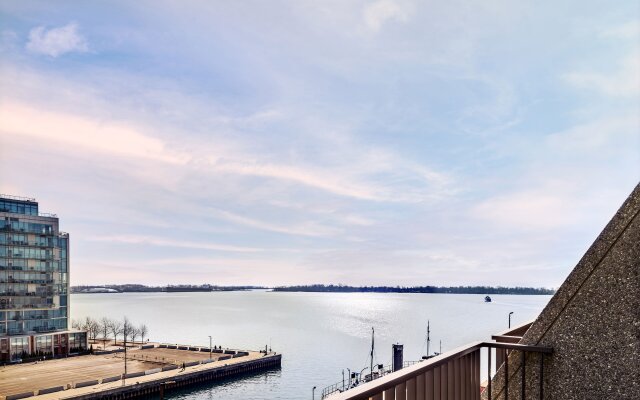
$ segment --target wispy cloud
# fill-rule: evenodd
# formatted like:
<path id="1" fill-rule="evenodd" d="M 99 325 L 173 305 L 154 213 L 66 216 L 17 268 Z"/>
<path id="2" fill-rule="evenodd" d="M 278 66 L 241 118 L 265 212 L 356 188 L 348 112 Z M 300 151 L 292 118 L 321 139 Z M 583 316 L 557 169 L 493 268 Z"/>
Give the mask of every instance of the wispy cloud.
<path id="1" fill-rule="evenodd" d="M 608 27 L 602 30 L 600 34 L 603 38 L 626 39 L 637 41 L 640 36 L 640 20 L 632 20 L 621 23 L 615 26 Z"/>
<path id="2" fill-rule="evenodd" d="M 87 52 L 89 48 L 87 40 L 79 33 L 78 25 L 72 22 L 64 26 L 48 29 L 44 26 L 39 26 L 32 29 L 29 33 L 29 40 L 26 45 L 27 50 L 34 53 L 47 55 L 53 57 L 57 57 L 67 53 L 76 52 L 82 53 Z"/>
<path id="3" fill-rule="evenodd" d="M 142 133 L 134 127 L 109 121 L 100 121 L 75 114 L 52 112 L 11 101 L 3 103 L 0 112 L 1 128 L 5 135 L 19 135 L 28 136 L 34 139 L 45 140 L 55 142 L 72 151 L 104 153 L 120 156 L 145 158 L 175 164 L 185 164 L 190 156 L 167 149 L 166 145 L 160 140 Z"/>
<path id="4" fill-rule="evenodd" d="M 261 248 L 237 246 L 223 244 L 207 243 L 200 243 L 192 241 L 171 240 L 160 237 L 136 235 L 122 234 L 120 235 L 96 236 L 90 236 L 87 240 L 91 241 L 115 243 L 128 244 L 141 244 L 166 247 L 173 247 L 230 252 L 250 253 L 264 251 L 267 249 Z M 278 249 L 269 249 L 273 251 Z"/>
<path id="5" fill-rule="evenodd" d="M 212 214 L 217 217 L 234 223 L 254 228 L 261 230 L 287 234 L 289 235 L 317 237 L 328 236 L 332 236 L 341 232 L 338 229 L 333 227 L 325 226 L 309 221 L 301 225 L 293 223 L 287 224 L 280 224 L 268 222 L 232 213 L 228 211 L 220 210 L 211 210 Z"/>
<path id="6" fill-rule="evenodd" d="M 609 72 L 573 72 L 565 75 L 565 79 L 571 84 L 582 89 L 594 90 L 609 96 L 621 96 L 625 97 L 638 96 L 640 92 L 640 52 L 635 52 L 619 61 L 616 70 Z"/>
<path id="7" fill-rule="evenodd" d="M 366 6 L 363 12 L 363 17 L 366 27 L 373 32 L 378 32 L 383 26 L 390 21 L 405 22 L 409 16 L 406 7 L 400 2 L 392 0 L 378 0 Z"/>

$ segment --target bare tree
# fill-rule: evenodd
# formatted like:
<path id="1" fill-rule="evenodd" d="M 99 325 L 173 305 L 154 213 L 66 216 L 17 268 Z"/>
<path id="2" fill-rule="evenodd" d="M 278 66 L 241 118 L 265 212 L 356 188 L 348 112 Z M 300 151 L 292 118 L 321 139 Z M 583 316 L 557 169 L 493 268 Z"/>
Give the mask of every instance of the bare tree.
<path id="1" fill-rule="evenodd" d="M 132 326 L 130 335 L 132 343 L 135 344 L 135 340 L 140 334 L 139 328 L 135 327 Z"/>
<path id="2" fill-rule="evenodd" d="M 125 341 L 125 348 L 126 346 L 126 341 L 131 338 L 133 333 L 134 327 L 127 317 L 125 317 L 122 324 L 122 332 L 121 332 Z"/>
<path id="3" fill-rule="evenodd" d="M 111 322 L 108 318 L 104 317 L 103 317 L 99 325 L 99 329 L 101 334 L 102 334 L 103 344 L 103 349 L 106 349 L 106 343 L 108 340 L 108 334 L 110 330 L 110 326 Z"/>
<path id="4" fill-rule="evenodd" d="M 88 332 L 90 328 L 91 322 L 92 321 L 91 317 L 87 316 L 88 317 L 85 317 L 84 321 L 82 321 L 80 329 L 84 330 Z M 89 334 L 89 338 L 90 340 L 90 336 Z"/>
<path id="5" fill-rule="evenodd" d="M 90 341 L 91 339 L 95 341 L 97 334 L 99 330 L 97 321 L 90 317 L 86 317 L 84 322 L 83 323 L 81 329 L 87 331 Z"/>
<path id="6" fill-rule="evenodd" d="M 90 332 L 94 342 L 95 342 L 98 335 L 100 331 L 100 323 L 97 321 L 92 319 L 91 322 L 89 329 L 89 333 Z"/>
<path id="7" fill-rule="evenodd" d="M 119 321 L 115 320 L 110 320 L 109 327 L 109 329 L 113 336 L 114 340 L 114 345 L 117 344 L 117 336 L 123 333 L 123 323 Z M 125 337 L 125 341 L 126 343 L 126 339 Z"/>
<path id="8" fill-rule="evenodd" d="M 81 330 L 82 329 L 82 325 L 80 321 L 73 318 L 71 324 L 73 329 Z"/>
<path id="9" fill-rule="evenodd" d="M 144 342 L 144 338 L 148 335 L 148 329 L 146 325 L 145 324 L 141 324 L 139 328 L 138 328 L 139 330 L 142 342 Z"/>

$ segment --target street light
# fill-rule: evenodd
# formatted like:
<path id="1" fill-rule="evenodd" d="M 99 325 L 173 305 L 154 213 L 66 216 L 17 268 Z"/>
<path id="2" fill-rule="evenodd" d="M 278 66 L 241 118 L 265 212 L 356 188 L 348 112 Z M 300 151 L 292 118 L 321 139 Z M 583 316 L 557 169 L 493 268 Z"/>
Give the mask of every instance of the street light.
<path id="1" fill-rule="evenodd" d="M 512 327 L 511 326 L 511 316 L 514 312 L 513 311 L 509 313 L 508 318 L 509 316 L 508 328 Z"/>
<path id="2" fill-rule="evenodd" d="M 209 357 L 211 360 L 212 356 L 212 336 L 209 335 L 208 337 L 209 337 L 210 344 L 209 348 L 210 352 L 210 357 Z"/>
<path id="3" fill-rule="evenodd" d="M 315 393 L 316 387 L 315 385 L 312 389 L 312 400 L 315 400 Z"/>
<path id="4" fill-rule="evenodd" d="M 362 369 L 359 375 L 360 379 L 360 382 L 364 382 L 363 373 L 366 370 L 370 368 L 368 367 L 366 367 Z"/>

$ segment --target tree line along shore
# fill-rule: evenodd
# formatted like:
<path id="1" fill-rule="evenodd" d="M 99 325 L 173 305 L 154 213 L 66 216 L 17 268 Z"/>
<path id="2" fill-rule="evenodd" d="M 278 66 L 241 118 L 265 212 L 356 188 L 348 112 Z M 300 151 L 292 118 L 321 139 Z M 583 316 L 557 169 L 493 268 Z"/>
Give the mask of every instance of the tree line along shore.
<path id="1" fill-rule="evenodd" d="M 525 295 L 551 295 L 555 293 L 555 289 L 547 288 L 521 287 L 485 286 L 414 286 L 410 287 L 398 286 L 358 286 L 336 285 L 327 285 L 317 284 L 315 285 L 289 286 L 276 287 L 272 291 L 281 292 L 333 292 L 356 293 L 360 292 L 389 293 L 433 293 L 456 294 L 502 294 Z"/>
<path id="2" fill-rule="evenodd" d="M 123 284 L 121 285 L 79 286 L 71 286 L 71 293 L 99 293 L 144 292 L 167 292 L 238 291 L 259 289 L 264 290 L 271 290 L 275 292 L 315 292 L 370 293 L 431 293 L 454 294 L 485 294 L 534 295 L 551 295 L 555 293 L 554 289 L 541 287 L 537 288 L 532 287 L 478 286 L 357 286 L 325 284 L 301 285 L 271 287 L 261 286 L 224 286 L 204 284 L 200 285 L 149 286 L 138 284 Z"/>

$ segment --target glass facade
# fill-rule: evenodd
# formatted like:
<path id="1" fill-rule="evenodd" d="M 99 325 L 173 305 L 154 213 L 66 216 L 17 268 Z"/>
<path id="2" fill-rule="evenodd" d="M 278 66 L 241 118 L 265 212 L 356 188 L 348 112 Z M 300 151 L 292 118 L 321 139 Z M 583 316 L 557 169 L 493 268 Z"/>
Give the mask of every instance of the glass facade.
<path id="1" fill-rule="evenodd" d="M 57 217 L 39 213 L 38 203 L 33 200 L 0 195 L 0 335 L 23 335 L 64 330 L 68 330 L 68 259 L 69 239 L 67 234 L 59 231 L 59 222 Z M 41 347 L 36 343 L 36 350 Z"/>
<path id="2" fill-rule="evenodd" d="M 53 353 L 53 336 L 49 335 L 44 336 L 35 336 L 35 347 L 36 355 L 48 355 Z"/>
<path id="3" fill-rule="evenodd" d="M 12 360 L 17 360 L 18 358 L 22 358 L 30 354 L 29 345 L 29 337 L 12 337 L 10 343 L 10 351 Z"/>
<path id="4" fill-rule="evenodd" d="M 87 349 L 85 348 L 87 341 L 86 332 L 77 332 L 73 333 L 70 333 L 68 338 L 69 342 L 69 352 L 74 353 L 80 352 Z"/>
<path id="5" fill-rule="evenodd" d="M 38 204 L 31 200 L 23 200 L 4 198 L 0 198 L 0 212 L 1 212 L 30 215 L 38 216 Z"/>

